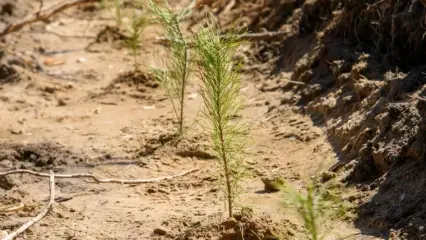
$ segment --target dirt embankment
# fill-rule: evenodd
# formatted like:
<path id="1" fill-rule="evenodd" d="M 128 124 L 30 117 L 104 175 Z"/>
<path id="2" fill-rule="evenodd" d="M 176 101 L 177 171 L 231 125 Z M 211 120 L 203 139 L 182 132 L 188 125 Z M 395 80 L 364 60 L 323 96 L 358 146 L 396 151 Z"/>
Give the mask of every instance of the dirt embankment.
<path id="1" fill-rule="evenodd" d="M 372 0 L 355 1 L 341 0 L 319 0 L 293 1 L 284 0 L 280 1 L 264 1 L 258 4 L 241 1 L 223 2 L 214 6 L 225 29 L 236 24 L 247 27 L 250 32 L 277 31 L 286 33 L 280 41 L 254 42 L 248 61 L 255 62 L 256 68 L 251 67 L 269 78 L 264 84 L 264 91 L 282 91 L 283 95 L 280 107 L 291 105 L 298 111 L 310 115 L 314 123 L 327 129 L 330 141 L 341 158 L 341 162 L 333 166 L 332 170 L 347 174 L 346 184 L 357 184 L 359 195 L 355 201 L 359 206 L 358 226 L 374 228 L 397 239 L 422 239 L 426 237 L 423 226 L 426 222 L 426 197 L 423 185 L 425 180 L 426 118 L 426 94 L 424 70 L 426 46 L 423 37 L 425 32 L 423 27 L 425 6 L 422 1 Z M 284 72 L 292 72 L 291 79 L 283 79 Z M 236 22 L 226 21 L 241 16 Z M 294 84 L 288 80 L 303 83 Z"/>

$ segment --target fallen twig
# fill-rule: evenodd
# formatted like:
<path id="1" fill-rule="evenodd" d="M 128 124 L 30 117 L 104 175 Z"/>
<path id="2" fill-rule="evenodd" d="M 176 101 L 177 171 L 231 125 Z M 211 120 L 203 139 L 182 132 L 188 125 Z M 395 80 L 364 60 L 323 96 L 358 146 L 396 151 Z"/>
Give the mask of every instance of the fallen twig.
<path id="1" fill-rule="evenodd" d="M 55 175 L 54 175 L 53 171 L 50 171 L 50 174 L 45 174 L 50 178 L 49 182 L 50 190 L 50 200 L 48 205 L 46 209 L 38 215 L 23 225 L 19 228 L 2 239 L 3 240 L 11 240 L 15 238 L 19 235 L 24 232 L 33 225 L 38 222 L 46 216 L 53 207 L 54 206 L 55 192 L 55 184 L 54 179 Z"/>
<path id="2" fill-rule="evenodd" d="M 79 174 L 55 174 L 55 178 L 89 178 L 93 180 L 98 183 L 111 183 L 132 184 L 136 184 L 149 183 L 172 179 L 178 177 L 190 174 L 199 170 L 198 167 L 190 170 L 177 174 L 169 176 L 165 176 L 157 178 L 147 179 L 136 179 L 132 180 L 124 179 L 113 179 L 101 178 L 92 174 L 85 174 L 87 173 Z M 50 175 L 46 173 L 42 173 L 29 170 L 20 169 L 18 170 L 13 170 L 1 173 L 0 172 L 0 177 L 12 174 L 19 174 L 24 173 L 33 175 L 41 177 L 49 177 Z"/>
<path id="3" fill-rule="evenodd" d="M 36 31 L 38 30 L 34 30 L 30 31 L 26 31 L 22 33 L 32 33 L 47 34 L 51 34 L 56 36 L 60 38 L 69 38 L 86 39 L 96 39 L 96 36 L 92 36 L 76 35 L 64 35 L 57 33 L 53 31 L 46 30 Z"/>
<path id="4" fill-rule="evenodd" d="M 87 192 L 81 192 L 79 193 L 78 193 L 66 196 L 59 196 L 55 197 L 55 203 L 65 202 L 73 199 L 77 197 L 82 196 L 94 194 L 95 193 Z M 46 200 L 42 200 L 45 202 L 49 201 L 49 199 L 44 199 Z"/>
<path id="5" fill-rule="evenodd" d="M 272 40 L 276 40 L 281 38 L 285 36 L 290 32 L 286 31 L 279 31 L 277 32 L 272 32 L 256 33 L 252 33 L 242 34 L 239 39 L 253 41 Z"/>
<path id="6" fill-rule="evenodd" d="M 254 41 L 273 40 L 277 40 L 287 35 L 289 31 L 277 31 L 279 32 L 275 32 L 255 33 L 248 33 L 239 35 L 238 38 L 245 41 Z M 155 40 L 156 42 L 161 44 L 168 43 L 169 41 L 170 40 L 164 37 L 156 37 Z M 222 38 L 226 37 L 226 35 L 221 35 Z M 189 43 L 189 45 L 194 45 L 191 43 Z"/>
<path id="7" fill-rule="evenodd" d="M 360 233 L 353 233 L 355 234 L 351 234 L 342 238 L 338 239 L 339 240 L 344 240 L 357 236 L 362 234 Z"/>
<path id="8" fill-rule="evenodd" d="M 105 105 L 119 105 L 115 102 L 107 102 L 101 101 L 103 102 L 99 102 L 100 104 Z"/>
<path id="9" fill-rule="evenodd" d="M 418 96 L 410 96 L 413 98 L 418 99 L 416 100 L 426 101 L 426 98 L 425 98 Z"/>
<path id="10" fill-rule="evenodd" d="M 262 120 L 261 122 L 266 122 L 279 116 L 277 115 L 279 114 L 274 114 L 276 115 L 273 115 Z"/>
<path id="11" fill-rule="evenodd" d="M 37 13 L 33 14 L 31 14 L 18 23 L 13 23 L 7 26 L 0 34 L 0 38 L 10 33 L 15 32 L 21 29 L 25 26 L 32 23 L 39 21 L 42 21 L 47 19 L 54 15 L 71 7 L 90 3 L 97 2 L 100 0 L 66 0 L 64 1 L 59 2 L 61 3 L 56 4 L 45 9 L 40 9 Z"/>
<path id="12" fill-rule="evenodd" d="M 291 83 L 299 85 L 306 85 L 306 83 L 302 82 L 294 81 L 285 79 L 281 79 L 281 81 L 289 83 Z"/>
<path id="13" fill-rule="evenodd" d="M 0 211 L 1 213 L 5 213 L 16 212 L 25 207 L 23 203 L 21 201 L 21 203 L 9 206 L 1 207 L 0 206 Z"/>

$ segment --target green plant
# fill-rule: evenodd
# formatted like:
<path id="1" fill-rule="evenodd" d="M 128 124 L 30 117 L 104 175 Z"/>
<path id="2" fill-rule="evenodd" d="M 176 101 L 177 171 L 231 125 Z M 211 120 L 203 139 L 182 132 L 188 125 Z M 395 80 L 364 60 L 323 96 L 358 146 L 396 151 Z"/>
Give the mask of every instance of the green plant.
<path id="1" fill-rule="evenodd" d="M 148 9 L 153 17 L 152 21 L 159 24 L 164 28 L 165 32 L 164 34 L 170 45 L 170 50 L 167 63 L 166 64 L 167 70 L 154 69 L 153 71 L 172 103 L 173 107 L 179 126 L 178 131 L 179 135 L 183 135 L 184 125 L 184 115 L 185 95 L 185 91 L 190 73 L 190 57 L 189 46 L 182 32 L 179 24 L 190 12 L 194 2 L 179 13 L 174 13 L 166 1 L 164 5 L 155 4 L 152 0 L 149 0 L 148 5 Z M 175 102 L 175 98 L 177 98 L 177 103 Z"/>
<path id="2" fill-rule="evenodd" d="M 140 13 L 139 13 L 135 10 L 133 14 L 132 19 L 130 26 L 130 36 L 127 40 L 126 42 L 129 47 L 132 51 L 132 54 L 134 59 L 134 63 L 135 69 L 137 69 L 139 64 L 138 63 L 137 56 L 140 46 L 140 38 L 141 34 L 148 23 L 148 20 L 146 16 Z"/>
<path id="3" fill-rule="evenodd" d="M 212 27 L 202 29 L 195 39 L 194 46 L 199 57 L 198 61 L 199 63 L 200 73 L 203 84 L 200 91 L 205 105 L 205 107 L 202 113 L 209 122 L 212 140 L 212 147 L 216 154 L 220 166 L 222 170 L 222 175 L 220 184 L 223 188 L 229 216 L 232 217 L 237 198 L 242 189 L 240 183 L 246 172 L 243 159 L 244 151 L 247 141 L 247 129 L 245 125 L 231 118 L 238 115 L 243 106 L 240 96 L 240 80 L 233 59 L 236 50 L 241 43 L 235 31 L 222 36 L 218 32 L 218 28 L 216 22 L 212 20 Z"/>
<path id="4" fill-rule="evenodd" d="M 307 183 L 306 191 L 302 192 L 296 190 L 287 184 L 285 184 L 282 188 L 285 198 L 285 206 L 293 207 L 297 212 L 301 219 L 302 219 L 307 237 L 312 240 L 317 240 L 322 239 L 326 236 L 322 234 L 326 228 L 326 219 L 330 219 L 345 215 L 347 211 L 347 207 L 341 199 L 335 195 L 330 193 L 331 192 L 324 187 L 316 186 L 313 179 Z"/>

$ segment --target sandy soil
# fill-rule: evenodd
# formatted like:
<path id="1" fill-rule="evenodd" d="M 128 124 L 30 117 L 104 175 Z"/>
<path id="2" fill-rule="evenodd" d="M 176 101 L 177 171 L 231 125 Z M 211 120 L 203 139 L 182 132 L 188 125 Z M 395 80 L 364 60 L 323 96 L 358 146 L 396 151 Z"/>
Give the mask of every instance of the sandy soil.
<path id="1" fill-rule="evenodd" d="M 8 48 L 21 57 L 42 65 L 43 71 L 33 71 L 29 68 L 13 65 L 20 77 L 0 84 L 0 171 L 23 167 L 44 172 L 51 169 L 58 173 L 91 173 L 113 178 L 151 178 L 176 174 L 197 167 L 200 171 L 167 181 L 137 185 L 98 184 L 78 179 L 67 180 L 56 179 L 56 196 L 70 199 L 58 203 L 50 214 L 24 234 L 19 239 L 218 239 L 224 236 L 214 226 L 220 226 L 226 219 L 223 202 L 215 182 L 216 165 L 208 147 L 208 139 L 199 127 L 192 128 L 176 146 L 166 140 L 175 130 L 172 108 L 163 91 L 146 75 L 139 76 L 141 83 L 135 85 L 125 73 L 133 70 L 131 53 L 111 35 L 112 41 L 95 42 L 96 35 L 114 22 L 108 11 L 96 7 L 66 11 L 45 23 L 40 23 L 8 36 Z M 261 178 L 273 174 L 279 174 L 298 188 L 303 188 L 303 181 L 321 167 L 327 168 L 339 161 L 339 157 L 322 128 L 309 117 L 294 111 L 291 106 L 281 105 L 282 93 L 272 88 L 292 77 L 292 72 L 282 73 L 282 78 L 268 80 L 256 71 L 243 74 L 243 93 L 247 100 L 241 119 L 250 123 L 253 142 L 246 160 L 254 174 L 244 181 L 245 191 L 240 202 L 253 210 L 255 221 L 280 234 L 285 239 L 303 239 L 301 223 L 292 211 L 282 208 L 282 194 L 265 191 Z M 26 175 L 14 175 L 0 181 L 0 206 L 23 203 L 25 207 L 16 213 L 0 214 L 0 230 L 11 231 L 25 222 L 42 210 L 48 197 L 48 180 Z M 153 38 L 158 35 L 155 26 L 149 26 L 145 33 L 139 58 L 144 69 L 155 64 L 164 53 L 164 47 L 154 43 Z M 201 96 L 197 96 L 198 80 L 193 78 L 187 93 L 186 115 L 188 125 L 194 121 L 202 105 Z M 350 219 L 331 223 L 335 229 L 330 238 L 362 232 L 351 239 L 375 239 L 368 230 L 354 227 Z M 354 188 L 346 187 L 344 195 L 348 197 L 355 192 Z M 49 61 L 59 61 L 58 66 L 46 66 Z"/>

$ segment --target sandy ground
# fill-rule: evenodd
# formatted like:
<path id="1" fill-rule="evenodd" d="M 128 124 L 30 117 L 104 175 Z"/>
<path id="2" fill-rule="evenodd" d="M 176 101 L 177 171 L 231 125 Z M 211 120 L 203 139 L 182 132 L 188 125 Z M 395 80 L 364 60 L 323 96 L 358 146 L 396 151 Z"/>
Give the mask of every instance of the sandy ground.
<path id="1" fill-rule="evenodd" d="M 9 36 L 9 48 L 23 57 L 37 60 L 44 68 L 41 73 L 17 66 L 21 80 L 0 84 L 0 139 L 5 152 L 0 158 L 0 170 L 24 167 L 41 171 L 54 170 L 61 173 L 91 173 L 112 178 L 151 178 L 176 174 L 196 167 L 200 170 L 191 174 L 165 181 L 138 185 L 98 184 L 80 179 L 56 179 L 56 196 L 73 198 L 58 203 L 50 214 L 24 234 L 19 239 L 184 239 L 188 229 L 220 223 L 227 217 L 215 182 L 218 169 L 209 151 L 207 137 L 198 125 L 189 130 L 182 141 L 176 146 L 162 140 L 175 131 L 172 108 L 164 93 L 156 84 L 148 83 L 137 86 L 126 81 L 116 82 L 120 74 L 133 70 L 131 52 L 114 41 L 94 43 L 96 35 L 107 26 L 115 26 L 108 11 L 92 11 L 79 9 L 61 14 L 48 23 L 39 23 Z M 300 221 L 291 211 L 282 207 L 282 194 L 265 192 L 261 177 L 278 173 L 298 188 L 303 187 L 303 181 L 321 167 L 329 167 L 338 161 L 338 157 L 321 128 L 314 126 L 312 119 L 294 112 L 290 106 L 273 109 L 279 102 L 281 93 L 268 88 L 269 83 L 257 74 L 245 73 L 242 77 L 242 92 L 247 101 L 241 117 L 243 121 L 250 123 L 252 143 L 246 160 L 254 174 L 244 181 L 245 192 L 241 197 L 241 204 L 251 208 L 258 219 L 265 218 L 286 233 L 287 239 L 302 239 Z M 27 207 L 16 213 L 0 215 L 0 230 L 11 231 L 42 210 L 48 195 L 48 180 L 26 175 L 13 175 L 8 180 L 14 186 L 10 189 L 1 189 L 0 205 L 23 203 Z M 164 47 L 152 41 L 158 34 L 154 25 L 145 30 L 139 61 L 143 69 L 156 64 L 164 53 Z M 187 125 L 193 124 L 202 106 L 202 98 L 197 94 L 198 80 L 193 78 L 188 89 L 186 107 Z M 347 222 L 332 222 L 336 233 L 344 236 L 361 231 Z M 215 232 L 201 236 L 186 239 L 215 239 Z M 64 61 L 58 66 L 46 66 L 45 60 Z M 374 239 L 368 236 L 357 235 L 351 239 Z M 60 37 L 51 32 L 68 36 Z"/>

